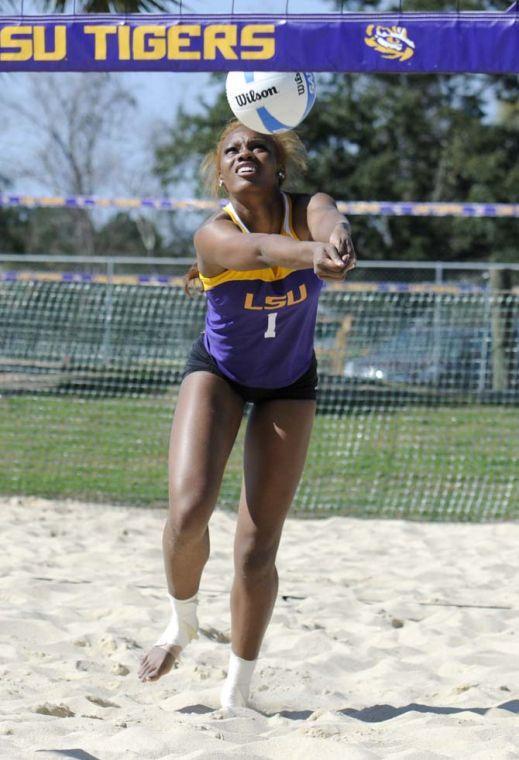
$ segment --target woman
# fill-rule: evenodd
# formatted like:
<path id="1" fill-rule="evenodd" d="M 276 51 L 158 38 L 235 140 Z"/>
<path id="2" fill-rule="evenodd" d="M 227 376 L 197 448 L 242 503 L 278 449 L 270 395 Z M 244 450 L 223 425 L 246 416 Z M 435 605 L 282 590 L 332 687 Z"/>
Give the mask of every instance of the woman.
<path id="1" fill-rule="evenodd" d="M 208 303 L 205 333 L 194 343 L 181 385 L 171 433 L 170 450 L 170 509 L 162 538 L 172 617 L 162 636 L 142 660 L 139 675 L 142 681 L 154 681 L 171 670 L 181 651 L 197 633 L 197 596 L 202 570 L 209 556 L 208 522 L 216 503 L 224 469 L 238 432 L 246 402 L 252 402 L 244 445 L 244 473 L 234 544 L 235 574 L 231 594 L 231 650 L 228 674 L 221 693 L 222 707 L 246 706 L 252 673 L 277 595 L 278 581 L 275 560 L 283 525 L 302 473 L 315 414 L 317 375 L 313 341 L 318 297 L 324 280 L 340 281 L 356 263 L 347 220 L 339 213 L 332 197 L 320 192 L 312 196 L 287 194 L 280 190 L 288 172 L 305 164 L 304 148 L 294 133 L 271 136 L 256 133 L 234 120 L 224 130 L 216 148 L 205 165 L 230 201 L 199 228 L 194 238 L 198 266 L 187 276 L 200 278 Z"/>

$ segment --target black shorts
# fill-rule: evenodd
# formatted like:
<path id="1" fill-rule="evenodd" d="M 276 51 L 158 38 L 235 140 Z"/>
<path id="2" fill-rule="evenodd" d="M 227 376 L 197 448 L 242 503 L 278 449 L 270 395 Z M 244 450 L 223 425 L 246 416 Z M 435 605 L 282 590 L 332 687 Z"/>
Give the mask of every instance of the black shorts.
<path id="1" fill-rule="evenodd" d="M 230 379 L 221 372 L 214 359 L 208 352 L 204 344 L 204 336 L 203 334 L 194 342 L 186 363 L 182 377 L 183 380 L 188 374 L 198 371 L 207 371 L 220 377 L 226 381 L 242 398 L 246 402 L 256 403 L 269 400 L 280 399 L 303 400 L 315 400 L 318 380 L 317 369 L 317 361 L 314 351 L 309 369 L 291 385 L 279 388 L 256 388 L 242 385 Z"/>

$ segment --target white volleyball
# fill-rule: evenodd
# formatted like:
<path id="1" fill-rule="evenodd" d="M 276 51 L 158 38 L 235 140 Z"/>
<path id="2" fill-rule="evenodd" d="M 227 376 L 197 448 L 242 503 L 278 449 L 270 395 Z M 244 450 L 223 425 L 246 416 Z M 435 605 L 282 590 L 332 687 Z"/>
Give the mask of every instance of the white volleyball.
<path id="1" fill-rule="evenodd" d="M 309 113 L 316 99 L 316 87 L 315 78 L 312 73 L 298 72 L 238 72 L 232 71 L 227 74 L 226 91 L 228 103 L 236 118 L 249 128 L 262 133 L 271 134 L 287 131 L 298 126 Z"/>

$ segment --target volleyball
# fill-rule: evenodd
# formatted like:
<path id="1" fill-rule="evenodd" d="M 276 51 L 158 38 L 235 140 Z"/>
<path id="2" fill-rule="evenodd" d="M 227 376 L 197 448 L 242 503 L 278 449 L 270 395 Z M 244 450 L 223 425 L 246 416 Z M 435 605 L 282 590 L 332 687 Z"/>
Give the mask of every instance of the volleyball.
<path id="1" fill-rule="evenodd" d="M 272 134 L 287 131 L 296 127 L 303 121 L 310 111 L 316 99 L 316 87 L 315 78 L 312 73 L 296 72 L 240 72 L 232 71 L 227 74 L 226 85 L 226 92 L 228 103 L 236 118 L 249 128 L 261 133 Z"/>

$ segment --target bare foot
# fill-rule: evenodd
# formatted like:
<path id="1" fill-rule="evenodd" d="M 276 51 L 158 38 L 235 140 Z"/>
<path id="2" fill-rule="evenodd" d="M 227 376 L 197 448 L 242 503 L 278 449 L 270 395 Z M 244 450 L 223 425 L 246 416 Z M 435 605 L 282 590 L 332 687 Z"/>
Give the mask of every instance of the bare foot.
<path id="1" fill-rule="evenodd" d="M 175 665 L 177 661 L 182 648 L 179 646 L 172 646 L 170 651 L 158 646 L 153 646 L 145 656 L 141 660 L 138 676 L 142 682 L 155 681 L 170 672 Z"/>

